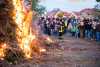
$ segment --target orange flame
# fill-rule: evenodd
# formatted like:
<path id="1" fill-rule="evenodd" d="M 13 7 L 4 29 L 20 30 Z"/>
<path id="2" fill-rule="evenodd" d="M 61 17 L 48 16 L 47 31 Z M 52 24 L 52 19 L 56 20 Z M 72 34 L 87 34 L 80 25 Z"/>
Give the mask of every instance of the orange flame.
<path id="1" fill-rule="evenodd" d="M 32 10 L 28 10 L 28 12 L 26 8 L 25 10 L 25 8 L 22 3 L 23 3 L 24 0 L 13 0 L 14 9 L 13 14 L 14 12 L 14 17 L 13 17 L 15 21 L 15 22 L 17 25 L 16 34 L 18 35 L 16 35 L 18 42 L 18 46 L 22 49 L 24 53 L 26 58 L 32 58 L 32 51 L 33 53 L 32 48 L 32 44 L 31 46 L 32 41 L 37 39 L 37 35 L 33 35 L 36 33 L 32 34 L 32 29 L 30 28 L 31 26 L 30 27 L 32 20 L 32 13 L 33 15 Z M 47 50 L 44 49 L 40 49 L 40 50 L 37 48 L 40 52 L 43 52 Z M 34 45 L 36 45 L 35 42 Z"/>
<path id="2" fill-rule="evenodd" d="M 8 45 L 4 44 L 0 46 L 0 58 L 2 61 L 5 56 L 5 49 L 8 47 L 6 46 Z"/>
<path id="3" fill-rule="evenodd" d="M 15 11 L 13 11 L 15 15 L 14 16 L 15 23 L 16 23 L 18 27 L 17 26 L 16 33 L 18 35 L 16 35 L 18 42 L 19 46 L 23 51 L 25 53 L 25 57 L 30 58 L 31 57 L 31 53 L 30 44 L 33 39 L 35 39 L 35 35 L 32 35 L 30 31 L 30 26 L 32 19 L 32 11 L 30 10 L 26 13 L 24 12 L 26 12 L 24 7 L 22 3 L 24 0 L 13 0 L 14 10 Z"/>

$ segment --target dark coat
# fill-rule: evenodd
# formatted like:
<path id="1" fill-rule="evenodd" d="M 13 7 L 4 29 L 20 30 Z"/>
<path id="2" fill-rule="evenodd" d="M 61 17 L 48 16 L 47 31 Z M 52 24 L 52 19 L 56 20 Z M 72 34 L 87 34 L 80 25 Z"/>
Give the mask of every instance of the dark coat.
<path id="1" fill-rule="evenodd" d="M 100 24 L 97 24 L 96 29 L 97 32 L 100 32 Z"/>

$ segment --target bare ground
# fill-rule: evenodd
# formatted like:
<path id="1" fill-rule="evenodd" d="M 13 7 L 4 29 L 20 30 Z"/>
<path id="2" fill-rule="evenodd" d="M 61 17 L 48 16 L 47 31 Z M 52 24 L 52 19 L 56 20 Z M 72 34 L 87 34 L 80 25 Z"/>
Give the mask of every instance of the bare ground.
<path id="1" fill-rule="evenodd" d="M 62 40 L 56 39 L 58 43 L 59 41 L 59 45 L 54 46 L 56 45 L 51 46 L 53 47 L 48 48 L 48 50 L 45 55 L 44 53 L 39 59 L 35 59 L 28 61 L 26 61 L 26 62 L 11 66 L 14 67 L 100 67 L 100 44 L 97 44 L 97 43 L 93 41 L 89 41 L 81 39 L 78 39 L 70 37 L 64 36 Z"/>

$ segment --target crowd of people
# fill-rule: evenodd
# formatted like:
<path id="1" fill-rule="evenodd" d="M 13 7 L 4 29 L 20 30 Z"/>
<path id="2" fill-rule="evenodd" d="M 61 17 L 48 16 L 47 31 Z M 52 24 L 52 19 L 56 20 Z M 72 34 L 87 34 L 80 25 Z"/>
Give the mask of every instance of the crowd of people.
<path id="1" fill-rule="evenodd" d="M 71 33 L 73 37 L 80 38 L 84 38 L 92 40 L 100 41 L 100 20 L 99 19 L 91 18 L 79 18 L 79 19 L 73 16 L 73 17 L 68 18 L 64 17 L 55 17 L 57 18 L 53 17 L 41 17 L 40 16 L 39 21 L 38 25 L 42 28 L 40 29 L 44 32 L 43 33 L 50 35 L 53 35 L 60 36 L 60 37 L 65 34 L 67 33 Z"/>

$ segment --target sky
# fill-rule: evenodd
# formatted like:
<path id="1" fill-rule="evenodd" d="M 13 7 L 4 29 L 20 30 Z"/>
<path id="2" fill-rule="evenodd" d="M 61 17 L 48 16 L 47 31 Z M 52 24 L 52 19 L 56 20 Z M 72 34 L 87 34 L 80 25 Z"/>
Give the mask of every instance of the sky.
<path id="1" fill-rule="evenodd" d="M 79 11 L 86 8 L 93 8 L 94 6 L 94 4 L 95 6 L 97 2 L 94 0 L 40 0 L 42 1 L 38 4 L 45 6 L 48 12 L 49 11 L 50 11 L 54 9 L 54 8 L 58 8 L 64 11 Z"/>

